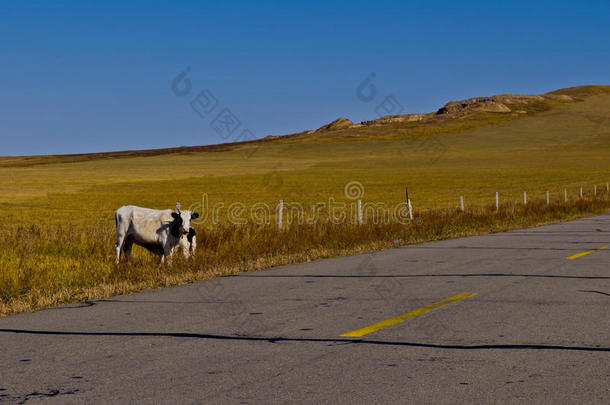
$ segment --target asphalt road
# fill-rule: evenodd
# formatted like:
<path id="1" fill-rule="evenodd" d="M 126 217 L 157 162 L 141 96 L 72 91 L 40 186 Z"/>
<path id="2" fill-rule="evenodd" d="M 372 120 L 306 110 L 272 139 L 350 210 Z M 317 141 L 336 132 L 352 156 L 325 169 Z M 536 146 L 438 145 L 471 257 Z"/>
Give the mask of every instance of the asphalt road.
<path id="1" fill-rule="evenodd" d="M 366 255 L 328 259 L 191 284 L 0 318 L 0 401 L 10 403 L 151 403 L 185 404 L 363 403 L 467 403 L 607 404 L 610 400 L 610 249 L 598 250 L 570 260 L 565 257 L 610 244 L 610 215 L 530 229 L 402 247 Z M 376 323 L 403 314 L 409 314 L 382 325 Z"/>

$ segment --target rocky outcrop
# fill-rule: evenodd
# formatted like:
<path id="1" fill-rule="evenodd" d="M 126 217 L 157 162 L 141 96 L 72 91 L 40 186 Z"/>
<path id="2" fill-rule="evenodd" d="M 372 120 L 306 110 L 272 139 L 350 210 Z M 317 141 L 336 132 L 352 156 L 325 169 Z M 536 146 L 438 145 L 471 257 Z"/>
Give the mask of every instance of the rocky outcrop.
<path id="1" fill-rule="evenodd" d="M 424 114 L 406 114 L 404 115 L 390 115 L 384 116 L 375 120 L 362 121 L 361 125 L 365 126 L 380 125 L 398 122 L 415 122 L 423 120 L 425 116 Z"/>
<path id="2" fill-rule="evenodd" d="M 466 112 L 473 111 L 481 111 L 507 113 L 511 112 L 511 109 L 501 102 L 497 101 L 492 97 L 479 97 L 458 101 L 450 101 L 437 111 L 436 115 L 460 115 Z"/>
<path id="3" fill-rule="evenodd" d="M 348 128 L 353 126 L 353 124 L 349 119 L 343 118 L 338 118 L 332 122 L 317 129 L 315 132 L 322 132 Z"/>
<path id="4" fill-rule="evenodd" d="M 503 94 L 490 97 L 480 97 L 457 101 L 450 101 L 437 111 L 436 115 L 445 115 L 453 117 L 461 116 L 471 112 L 482 111 L 486 112 L 507 113 L 515 112 L 516 113 L 523 113 L 523 108 L 519 106 L 552 100 L 563 102 L 571 102 L 575 100 L 567 95 L 551 94 L 533 95 Z"/>
<path id="5" fill-rule="evenodd" d="M 339 118 L 332 122 L 319 128 L 315 131 L 307 131 L 302 134 L 308 134 L 331 131 L 349 128 L 356 128 L 367 126 L 385 125 L 395 123 L 421 122 L 425 123 L 433 121 L 463 117 L 475 112 L 509 113 L 516 115 L 527 114 L 532 104 L 545 102 L 550 100 L 562 102 L 571 102 L 576 101 L 570 95 L 547 93 L 540 95 L 502 94 L 489 97 L 478 97 L 457 101 L 450 101 L 434 113 L 417 114 L 388 115 L 372 120 L 368 120 L 355 124 L 345 118 Z M 533 112 L 541 106 L 534 106 Z"/>
<path id="6" fill-rule="evenodd" d="M 506 105 L 525 104 L 530 104 L 536 102 L 544 101 L 544 97 L 539 95 L 528 95 L 506 94 L 496 95 L 491 98 L 498 102 L 502 103 Z"/>

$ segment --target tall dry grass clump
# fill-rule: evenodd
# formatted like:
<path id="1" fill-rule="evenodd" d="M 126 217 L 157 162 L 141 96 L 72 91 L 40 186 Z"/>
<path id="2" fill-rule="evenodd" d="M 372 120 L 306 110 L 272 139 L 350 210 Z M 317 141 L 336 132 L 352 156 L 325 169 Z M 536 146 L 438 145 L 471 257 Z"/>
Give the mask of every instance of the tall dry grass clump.
<path id="1" fill-rule="evenodd" d="M 607 212 L 610 205 L 608 195 L 595 198 L 549 204 L 539 201 L 522 204 L 504 204 L 496 211 L 495 206 L 467 209 L 463 212 L 457 209 L 432 210 L 415 214 L 414 219 L 407 224 L 390 221 L 386 223 L 343 224 L 321 223 L 288 225 L 280 232 L 275 224 L 263 225 L 247 224 L 243 225 L 223 224 L 198 227 L 198 249 L 194 259 L 186 261 L 177 253 L 172 266 L 158 266 L 158 261 L 147 252 L 136 247 L 131 263 L 114 264 L 115 229 L 112 218 L 84 225 L 44 226 L 33 224 L 11 226 L 0 229 L 0 316 L 74 301 L 95 299 L 144 289 L 190 282 L 212 277 L 325 257 L 358 253 L 407 244 L 521 228 Z"/>

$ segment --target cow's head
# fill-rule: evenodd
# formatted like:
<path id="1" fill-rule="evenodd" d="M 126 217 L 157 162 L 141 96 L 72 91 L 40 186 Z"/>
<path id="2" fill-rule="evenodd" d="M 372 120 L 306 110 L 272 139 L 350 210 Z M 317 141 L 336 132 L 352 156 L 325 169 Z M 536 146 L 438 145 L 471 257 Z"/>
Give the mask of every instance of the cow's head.
<path id="1" fill-rule="evenodd" d="M 187 210 L 188 211 L 183 211 L 173 212 L 171 215 L 173 219 L 170 225 L 170 231 L 173 236 L 178 237 L 189 233 L 190 227 L 190 223 L 191 219 L 196 219 L 200 215 L 197 213 L 193 213 Z"/>

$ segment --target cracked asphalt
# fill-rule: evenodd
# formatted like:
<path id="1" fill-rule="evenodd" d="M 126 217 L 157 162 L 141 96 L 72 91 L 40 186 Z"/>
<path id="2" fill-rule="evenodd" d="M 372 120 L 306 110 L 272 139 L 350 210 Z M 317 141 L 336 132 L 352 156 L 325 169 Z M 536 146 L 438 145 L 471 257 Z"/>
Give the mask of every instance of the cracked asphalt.
<path id="1" fill-rule="evenodd" d="M 362 255 L 321 260 L 195 283 L 0 318 L 0 403 L 273 404 L 304 403 L 386 404 L 423 403 L 443 404 L 466 403 L 572 403 L 607 404 L 610 393 L 610 250 L 597 248 L 610 245 L 610 214 L 536 228 L 408 246 Z M 340 337 L 346 333 L 466 292 L 478 294 L 358 337 Z M 591 253 L 572 259 L 565 258 L 594 249 Z"/>

